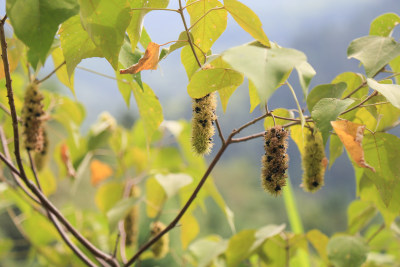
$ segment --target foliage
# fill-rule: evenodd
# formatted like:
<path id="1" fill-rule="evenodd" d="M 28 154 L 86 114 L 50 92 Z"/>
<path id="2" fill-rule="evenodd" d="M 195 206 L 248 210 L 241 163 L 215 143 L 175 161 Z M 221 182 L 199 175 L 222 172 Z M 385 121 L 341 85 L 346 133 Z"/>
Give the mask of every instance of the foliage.
<path id="1" fill-rule="evenodd" d="M 2 48 L 1 87 L 0 139 L 2 144 L 0 174 L 0 212 L 8 215 L 26 246 L 25 252 L 18 256 L 18 241 L 4 234 L 0 241 L 0 261 L 8 266 L 16 262 L 38 266 L 129 266 L 140 261 L 143 266 L 175 264 L 172 257 L 193 266 L 400 266 L 400 230 L 396 222 L 400 209 L 400 138 L 387 131 L 399 125 L 400 109 L 400 43 L 390 36 L 400 19 L 396 13 L 382 14 L 371 23 L 369 35 L 354 40 L 349 46 L 347 55 L 360 61 L 366 73 L 343 72 L 330 83 L 318 85 L 308 92 L 310 81 L 316 72 L 308 62 L 305 54 L 298 50 L 282 47 L 268 39 L 256 14 L 238 0 L 189 0 L 184 3 L 179 0 L 179 9 L 170 9 L 168 0 L 55 0 L 6 0 L 6 16 L 0 21 L 0 35 Z M 309 151 L 307 137 L 311 134 L 322 138 L 323 146 L 330 147 L 329 166 L 346 150 L 354 167 L 358 198 L 348 206 L 348 228 L 345 233 L 337 233 L 329 237 L 317 229 L 304 232 L 288 177 L 283 193 L 290 225 L 268 225 L 236 232 L 232 212 L 209 176 L 228 146 L 258 138 L 269 154 L 262 159 L 267 166 L 276 150 L 287 146 L 279 143 L 280 135 L 270 135 L 277 146 L 269 148 L 269 139 L 263 140 L 264 132 L 237 137 L 247 126 L 264 121 L 265 130 L 278 125 L 290 130 L 290 137 L 298 147 L 302 158 L 326 168 L 328 164 L 322 156 L 316 161 L 304 151 Z M 209 164 L 193 150 L 191 142 L 192 124 L 186 121 L 164 121 L 162 106 L 151 87 L 142 80 L 140 72 L 157 68 L 158 63 L 181 49 L 181 62 L 189 78 L 187 92 L 195 103 L 217 91 L 225 112 L 231 94 L 247 79 L 252 112 L 258 104 L 265 111 L 262 115 L 233 130 L 227 136 L 216 118 L 215 123 L 221 143 Z M 141 117 L 130 129 L 119 125 L 111 115 L 104 112 L 86 135 L 79 130 L 85 116 L 84 107 L 76 101 L 48 90 L 42 83 L 54 74 L 74 93 L 74 71 L 82 60 L 94 57 L 105 58 L 115 71 L 116 85 L 128 105 L 133 94 Z M 143 19 L 152 9 L 175 13 L 181 18 L 183 31 L 176 39 L 164 44 L 154 44 L 143 26 Z M 232 234 L 226 239 L 217 233 L 201 237 L 198 210 L 206 211 L 205 201 L 212 198 L 226 219 Z M 254 38 L 253 42 L 230 48 L 218 55 L 212 54 L 213 44 L 226 29 L 228 14 L 248 33 Z M 36 152 L 32 145 L 26 149 L 21 140 L 30 133 L 19 131 L 32 116 L 49 139 L 44 150 Z M 282 109 L 268 110 L 268 101 L 272 94 L 287 85 L 291 90 L 299 112 L 297 118 L 292 110 Z M 32 98 L 24 92 L 36 83 L 42 95 L 45 114 L 25 116 L 22 112 Z M 293 70 L 297 72 L 306 107 L 302 106 L 288 80 Z M 51 55 L 56 66 L 54 72 L 41 79 L 36 75 Z M 127 236 L 128 230 L 126 217 L 138 230 L 138 237 Z M 5 39 L 4 25 L 12 26 L 13 36 Z M 161 225 L 155 232 L 148 227 L 156 222 Z M 379 213 L 383 219 L 382 226 L 376 225 Z M 207 116 L 214 118 L 214 105 Z"/>

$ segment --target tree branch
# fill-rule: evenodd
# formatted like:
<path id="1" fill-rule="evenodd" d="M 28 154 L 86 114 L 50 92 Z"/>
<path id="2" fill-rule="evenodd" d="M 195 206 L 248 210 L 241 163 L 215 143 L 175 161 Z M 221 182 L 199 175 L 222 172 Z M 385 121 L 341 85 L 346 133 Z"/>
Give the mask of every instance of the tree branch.
<path id="1" fill-rule="evenodd" d="M 226 141 L 225 141 L 220 125 L 218 119 L 215 120 L 215 121 L 219 135 L 220 138 L 223 145 L 224 145 Z"/>
<path id="2" fill-rule="evenodd" d="M 344 111 L 341 113 L 339 114 L 341 115 L 345 114 L 353 110 L 358 108 L 364 104 L 366 102 L 378 94 L 378 93 L 379 92 L 375 91 L 365 99 L 362 101 L 357 105 L 349 109 Z"/>
<path id="3" fill-rule="evenodd" d="M 48 79 L 54 74 L 63 66 L 67 63 L 66 62 L 64 59 L 64 62 L 63 62 L 58 66 L 50 73 L 42 79 L 38 81 L 38 83 L 42 83 Z"/>

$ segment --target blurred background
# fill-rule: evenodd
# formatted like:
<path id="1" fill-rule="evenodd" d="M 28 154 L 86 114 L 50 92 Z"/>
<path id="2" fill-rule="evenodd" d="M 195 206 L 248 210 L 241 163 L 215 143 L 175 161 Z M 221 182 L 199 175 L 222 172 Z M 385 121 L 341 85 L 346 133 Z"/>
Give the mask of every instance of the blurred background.
<path id="1" fill-rule="evenodd" d="M 283 47 L 294 48 L 304 52 L 317 73 L 311 83 L 310 89 L 320 83 L 330 83 L 335 76 L 346 71 L 363 72 L 357 61 L 346 57 L 347 46 L 354 39 L 368 34 L 370 22 L 379 15 L 389 12 L 400 14 L 400 0 L 305 0 L 301 1 L 293 0 L 272 1 L 258 0 L 241 0 L 260 17 L 265 31 L 269 39 Z M 282 197 L 275 198 L 263 191 L 260 185 L 260 158 L 264 154 L 262 140 L 258 139 L 231 146 L 213 172 L 213 177 L 227 204 L 234 212 L 237 231 L 246 228 L 257 228 L 272 223 L 279 224 L 287 221 Z M 339 158 L 325 176 L 325 186 L 315 194 L 306 193 L 299 187 L 302 175 L 300 155 L 295 144 L 290 141 L 289 148 L 290 165 L 289 173 L 295 192 L 296 200 L 306 231 L 316 227 L 326 234 L 346 230 L 346 207 L 355 197 L 355 185 L 353 169 L 345 153 Z M 123 125 L 129 128 L 139 116 L 133 99 L 129 109 L 118 91 L 116 81 L 79 69 L 75 73 L 75 83 L 76 99 L 86 107 L 87 116 L 81 132 L 86 133 L 101 111 L 108 111 Z M 184 69 L 180 62 L 180 51 L 175 51 L 160 63 L 158 70 L 142 72 L 142 80 L 154 90 L 163 107 L 163 113 L 166 120 L 191 119 L 191 100 L 186 91 L 188 80 Z M 229 102 L 226 114 L 220 108 L 217 112 L 224 134 L 229 134 L 232 129 L 260 115 L 261 111 L 258 107 L 250 115 L 250 110 L 247 81 L 235 91 Z M 183 27 L 180 17 L 174 12 L 153 11 L 145 17 L 144 25 L 153 41 L 160 44 L 177 39 Z M 220 53 L 229 48 L 252 41 L 252 37 L 244 31 L 229 16 L 227 29 L 213 46 L 213 54 Z M 210 213 L 202 217 L 202 234 L 219 232 L 226 237 L 231 234 L 226 220 L 214 203 L 209 201 Z M 270 109 L 282 107 L 291 109 L 297 107 L 288 88 L 281 86 L 269 101 Z M 80 66 L 114 77 L 114 71 L 105 59 L 85 59 Z M 58 83 L 54 76 L 44 84 L 45 88 L 56 88 L 62 93 L 72 96 L 68 89 Z M 297 74 L 293 73 L 290 80 L 294 86 L 299 99 L 302 99 L 302 92 L 297 80 Z M 262 122 L 247 129 L 243 135 L 259 132 L 263 130 Z M 40 73 L 44 76 L 55 68 L 50 60 Z M 393 36 L 398 40 L 400 35 L 400 31 L 397 27 Z M 170 8 L 177 7 L 177 1 L 171 0 Z M 213 153 L 205 158 L 213 159 Z M 217 149 L 219 139 L 215 137 Z M 4 14 L 4 4 L 2 4 L 2 14 Z"/>

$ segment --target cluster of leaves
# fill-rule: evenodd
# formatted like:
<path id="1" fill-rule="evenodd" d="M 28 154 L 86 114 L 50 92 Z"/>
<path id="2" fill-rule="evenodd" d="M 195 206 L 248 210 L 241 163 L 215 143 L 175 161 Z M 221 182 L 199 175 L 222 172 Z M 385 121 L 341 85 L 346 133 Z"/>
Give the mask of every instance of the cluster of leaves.
<path id="1" fill-rule="evenodd" d="M 44 195 L 54 202 L 71 225 L 101 251 L 112 254 L 117 243 L 118 250 L 112 255 L 116 261 L 129 267 L 139 256 L 144 265 L 156 257 L 149 251 L 143 252 L 179 222 L 179 230 L 171 232 L 173 251 L 194 266 L 239 266 L 244 261 L 255 266 L 307 266 L 311 264 L 326 266 L 393 266 L 400 261 L 400 230 L 395 221 L 400 212 L 400 198 L 397 193 L 400 189 L 400 138 L 385 132 L 398 125 L 400 114 L 400 43 L 390 37 L 395 26 L 400 23 L 400 16 L 386 13 L 372 21 L 369 35 L 352 41 L 348 49 L 348 57 L 358 59 L 365 69 L 365 74 L 347 72 L 340 74 L 329 84 L 318 85 L 308 92 L 308 87 L 315 72 L 302 52 L 271 43 L 262 29 L 261 22 L 254 12 L 237 0 L 187 0 L 185 7 L 180 0 L 178 9 L 168 9 L 169 0 L 77 0 L 37 1 L 7 0 L 6 11 L 14 35 L 7 39 L 9 63 L 13 86 L 6 83 L 7 73 L 2 63 L 0 75 L 2 87 L 13 90 L 16 115 L 21 116 L 24 91 L 32 79 L 30 73 L 38 71 L 51 55 L 57 68 L 55 72 L 59 80 L 73 91 L 74 70 L 84 58 L 104 57 L 115 70 L 116 83 L 128 106 L 133 93 L 141 117 L 131 129 L 122 128 L 108 113 L 103 113 L 85 136 L 79 130 L 85 115 L 84 109 L 78 102 L 40 88 L 44 95 L 44 108 L 49 118 L 45 126 L 49 141 L 47 166 L 38 172 L 30 164 L 30 155 L 23 153 L 19 175 L 37 183 Z M 263 119 L 266 130 L 277 124 L 289 128 L 302 156 L 305 149 L 304 131 L 314 130 L 330 148 L 329 167 L 346 150 L 354 166 L 358 198 L 348 207 L 348 229 L 329 238 L 317 229 L 304 233 L 294 206 L 290 186 L 284 190 L 292 231 L 287 231 L 285 225 L 272 225 L 235 232 L 232 214 L 211 179 L 206 179 L 228 145 L 262 137 L 263 133 L 237 138 L 232 138 L 246 127 Z M 190 143 L 191 125 L 185 121 L 164 121 L 160 102 L 150 87 L 142 81 L 140 71 L 155 68 L 159 62 L 178 49 L 189 80 L 187 91 L 190 97 L 198 99 L 217 91 L 224 111 L 233 92 L 248 78 L 251 112 L 259 105 L 267 110 L 264 115 L 235 130 L 225 140 L 222 129 L 218 128 L 222 146 L 210 165 L 206 164 L 203 158 L 194 154 Z M 67 247 L 57 231 L 48 205 L 27 196 L 27 189 L 16 182 L 18 173 L 12 173 L 6 165 L 1 165 L 0 210 L 8 213 L 30 250 L 22 258 L 31 264 L 61 266 L 82 266 L 81 257 Z M 172 45 L 159 51 L 160 45 L 153 42 L 143 26 L 144 16 L 152 10 L 163 10 L 181 15 L 184 30 Z M 234 234 L 228 240 L 216 235 L 198 238 L 200 227 L 196 213 L 205 209 L 205 200 L 211 196 L 227 219 L 227 223 Z M 211 54 L 212 45 L 226 29 L 228 14 L 254 38 L 254 42 L 231 48 L 218 55 Z M 7 153 L 15 147 L 7 138 L 19 139 L 11 125 L 18 123 L 9 116 L 8 100 L 3 93 L 0 100 L 2 109 L 0 133 L 5 163 L 19 162 Z M 286 109 L 268 110 L 266 103 L 271 95 L 285 84 L 290 88 L 298 107 L 298 118 Z M 143 249 L 135 246 L 125 246 L 124 219 L 134 205 L 144 207 L 139 214 L 139 244 L 144 244 Z M 11 254 L 19 252 L 17 242 L 3 237 L 0 241 L 0 259 L 7 264 Z M 112 264 L 82 242 L 77 242 L 79 250 L 97 264 Z M 307 107 L 303 109 L 288 79 L 295 68 Z M 149 226 L 152 221 L 172 221 L 158 236 L 150 237 Z M 142 195 L 130 196 L 129 190 L 132 184 L 141 189 Z M 379 213 L 383 218 L 383 227 L 370 223 Z M 184 207 L 175 218 L 175 208 Z M 34 77 L 40 85 L 45 80 Z M 191 23 L 185 22 L 188 13 Z M 15 71 L 20 64 L 20 72 Z"/>

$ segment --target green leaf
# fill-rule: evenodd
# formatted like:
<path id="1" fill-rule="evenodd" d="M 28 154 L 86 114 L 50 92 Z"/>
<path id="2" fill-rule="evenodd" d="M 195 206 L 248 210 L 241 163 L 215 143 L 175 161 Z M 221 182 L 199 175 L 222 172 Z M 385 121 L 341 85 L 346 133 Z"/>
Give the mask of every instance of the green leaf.
<path id="1" fill-rule="evenodd" d="M 33 68 L 36 68 L 39 62 L 44 64 L 48 52 L 49 52 L 59 25 L 70 17 L 78 13 L 79 7 L 76 0 L 60 0 L 56 1 L 40 0 L 32 0 L 28 1 L 20 0 L 10 0 L 6 2 L 6 12 L 11 21 L 15 35 L 29 47 L 28 59 Z"/>
<path id="2" fill-rule="evenodd" d="M 308 240 L 312 245 L 318 253 L 322 259 L 326 262 L 328 262 L 328 256 L 326 250 L 327 244 L 328 246 L 329 239 L 327 236 L 318 230 L 314 229 L 309 231 L 306 235 Z"/>
<path id="3" fill-rule="evenodd" d="M 57 241 L 61 239 L 56 229 L 48 219 L 38 213 L 34 213 L 27 218 L 23 221 L 22 221 L 21 225 L 24 231 L 29 237 L 30 242 L 35 246 L 43 246 L 48 245 L 52 242 Z M 40 231 L 37 230 L 40 229 Z"/>
<path id="4" fill-rule="evenodd" d="M 181 61 L 185 68 L 187 75 L 189 79 L 190 80 L 193 74 L 200 68 L 194 56 L 190 46 L 185 46 L 181 51 Z M 200 62 L 204 62 L 205 57 L 204 56 L 199 49 L 195 48 L 196 54 Z"/>
<path id="5" fill-rule="evenodd" d="M 372 35 L 382 36 L 386 37 L 391 36 L 391 34 L 396 25 L 400 24 L 400 18 L 397 14 L 393 13 L 388 13 L 381 15 L 374 19 L 371 23 L 370 30 L 369 34 Z"/>
<path id="6" fill-rule="evenodd" d="M 337 135 L 331 135 L 330 140 L 330 144 L 329 149 L 330 153 L 329 160 L 329 168 L 331 168 L 336 159 L 342 155 L 343 151 L 343 144 L 340 139 Z"/>
<path id="7" fill-rule="evenodd" d="M 82 25 L 88 33 L 96 47 L 100 48 L 104 56 L 116 71 L 118 67 L 118 56 L 125 37 L 125 32 L 131 20 L 131 11 L 127 0 L 115 0 L 111 1 L 107 0 L 79 0 L 81 8 L 80 11 Z"/>
<path id="8" fill-rule="evenodd" d="M 254 84 L 251 80 L 248 80 L 249 95 L 250 101 L 250 105 L 251 105 L 250 109 L 250 113 L 252 113 L 257 106 L 259 105 L 260 101 L 260 99 L 258 95 L 257 89 Z"/>
<path id="9" fill-rule="evenodd" d="M 344 72 L 335 77 L 332 81 L 332 84 L 338 84 L 342 82 L 344 82 L 348 85 L 346 89 L 343 93 L 341 97 L 343 98 L 347 96 L 362 85 L 365 81 L 365 80 L 364 76 L 358 73 L 350 72 Z M 361 88 L 351 95 L 351 98 L 355 98 L 360 99 L 363 97 L 368 94 L 368 88 L 366 85 Z"/>
<path id="10" fill-rule="evenodd" d="M 188 4 L 195 2 L 196 3 L 189 6 L 187 10 L 190 16 L 190 20 L 192 27 L 191 32 L 193 35 L 193 39 L 194 43 L 200 47 L 205 53 L 209 51 L 213 44 L 225 30 L 227 25 L 227 13 L 226 9 L 214 10 L 205 15 L 210 9 L 224 6 L 218 1 L 216 0 L 199 1 L 195 0 L 191 0 L 186 2 Z"/>
<path id="11" fill-rule="evenodd" d="M 300 65 L 306 61 L 306 56 L 301 52 L 293 49 L 274 47 L 269 49 L 248 45 L 244 45 L 229 49 L 222 54 L 223 60 L 227 62 L 233 69 L 242 73 L 252 81 L 256 87 L 261 103 L 265 103 L 282 81 L 283 78 L 295 67 Z"/>
<path id="12" fill-rule="evenodd" d="M 189 184 L 192 183 L 193 179 L 192 177 L 186 174 L 180 173 L 177 173 L 173 174 L 169 174 L 165 175 L 159 174 L 155 175 L 155 178 L 162 187 L 164 190 L 168 198 L 170 198 L 174 196 L 180 189 Z"/>
<path id="13" fill-rule="evenodd" d="M 237 266 L 245 259 L 249 256 L 261 245 L 268 239 L 280 233 L 284 230 L 285 226 L 284 224 L 282 225 L 269 225 L 259 229 L 260 230 L 244 230 L 233 236 L 230 240 L 226 252 L 227 266 Z"/>
<path id="14" fill-rule="evenodd" d="M 336 98 L 340 99 L 343 93 L 346 89 L 346 84 L 347 83 L 341 82 L 337 84 L 322 84 L 317 86 L 312 89 L 308 96 L 306 101 L 309 111 L 312 111 L 314 107 L 317 102 L 324 98 Z"/>
<path id="15" fill-rule="evenodd" d="M 166 199 L 166 195 L 164 190 L 163 188 L 154 177 L 152 177 L 146 181 L 146 208 L 148 217 L 153 218 L 157 216 L 157 215 L 160 211 Z"/>
<path id="16" fill-rule="evenodd" d="M 364 202 L 360 200 L 354 200 L 348 207 L 347 211 L 348 223 L 348 227 L 347 232 L 352 235 L 355 234 L 364 228 L 375 216 L 377 212 L 376 208 L 374 207 L 372 203 L 368 202 Z"/>
<path id="17" fill-rule="evenodd" d="M 125 40 L 121 49 L 119 56 L 119 61 L 122 66 L 122 68 L 127 68 L 135 64 L 143 57 L 143 53 L 141 52 L 137 49 L 132 52 L 132 49 L 130 43 L 126 40 Z M 131 75 L 138 85 L 143 89 L 143 84 L 141 78 L 141 72 L 139 72 L 135 74 L 131 74 Z M 121 79 L 123 76 L 127 76 L 126 74 L 122 75 L 119 74 L 119 70 L 115 72 L 118 73 L 117 78 Z M 127 102 L 127 103 L 129 107 L 129 99 L 131 98 L 126 98 L 124 97 Z M 125 96 L 124 93 L 123 96 Z"/>
<path id="18" fill-rule="evenodd" d="M 117 202 L 121 199 L 123 194 L 124 188 L 123 184 L 116 182 L 109 182 L 111 183 L 102 184 L 97 190 L 95 197 L 95 202 L 97 206 L 101 212 L 106 213 L 112 208 L 114 207 Z"/>
<path id="19" fill-rule="evenodd" d="M 66 65 L 64 64 L 63 66 L 56 71 L 56 74 L 61 83 L 62 83 L 70 89 L 74 96 L 75 96 L 74 85 L 74 77 L 72 73 L 71 78 L 68 74 Z M 58 47 L 59 48 L 54 49 L 52 53 L 53 60 L 55 68 L 61 65 L 65 60 L 63 54 L 62 49 Z"/>
<path id="20" fill-rule="evenodd" d="M 400 108 L 400 85 L 394 84 L 383 84 L 379 83 L 372 79 L 368 78 L 367 81 L 368 85 L 373 89 L 379 92 L 386 97 L 387 100 L 394 106 L 398 108 Z"/>
<path id="21" fill-rule="evenodd" d="M 341 112 L 345 111 L 348 106 L 355 101 L 351 99 L 346 99 L 342 100 L 334 98 L 323 98 L 315 104 L 311 113 L 311 116 L 315 122 L 317 127 L 321 132 L 325 144 L 326 144 L 329 133 L 332 129 L 330 122 L 335 120 L 339 116 Z"/>
<path id="22" fill-rule="evenodd" d="M 216 68 L 214 69 L 207 69 L 196 72 L 192 77 L 188 85 L 188 94 L 193 98 L 200 98 L 212 92 L 226 88 L 230 89 L 234 88 L 235 90 L 241 83 L 242 85 L 244 79 L 242 74 L 234 70 L 221 68 Z"/>
<path id="23" fill-rule="evenodd" d="M 367 134 L 364 138 L 363 145 L 365 155 L 365 159 L 369 164 L 375 168 L 376 172 L 372 172 L 371 170 L 365 170 L 364 173 L 369 179 L 373 181 L 376 186 L 385 205 L 388 206 L 392 200 L 392 196 L 395 195 L 394 187 L 399 184 L 400 178 L 400 159 L 398 155 L 400 154 L 400 139 L 393 135 L 385 133 L 376 133 L 372 136 Z"/>
<path id="24" fill-rule="evenodd" d="M 224 0 L 224 4 L 225 8 L 240 26 L 253 37 L 267 47 L 271 46 L 268 38 L 264 32 L 262 28 L 262 24 L 260 20 L 256 14 L 249 8 L 247 6 L 236 0 Z"/>
<path id="25" fill-rule="evenodd" d="M 188 250 L 190 251 L 190 254 L 194 256 L 197 260 L 196 264 L 192 265 L 200 267 L 205 267 L 210 266 L 210 263 L 226 250 L 228 245 L 228 241 L 222 239 L 218 236 L 207 236 L 207 237 L 197 240 L 189 246 Z"/>
<path id="26" fill-rule="evenodd" d="M 299 65 L 295 67 L 299 77 L 299 81 L 302 88 L 304 97 L 307 97 L 308 92 L 308 88 L 312 79 L 316 74 L 316 72 L 312 66 L 307 62 L 304 62 Z"/>
<path id="27" fill-rule="evenodd" d="M 274 125 L 283 125 L 287 123 L 289 121 L 277 118 L 273 119 L 272 116 L 268 116 L 264 121 L 264 127 L 266 130 L 274 126 Z M 294 116 L 293 112 L 283 108 L 277 108 L 272 111 L 272 114 L 276 116 L 284 117 L 289 118 L 294 118 Z M 274 123 L 275 120 L 275 124 Z"/>
<path id="28" fill-rule="evenodd" d="M 131 210 L 133 206 L 138 204 L 138 200 L 134 198 L 126 198 L 119 201 L 114 205 L 112 207 L 107 213 L 107 220 L 108 218 L 110 232 L 114 232 L 117 228 L 118 224 L 119 221 L 125 217 L 127 213 Z"/>
<path id="29" fill-rule="evenodd" d="M 147 10 L 131 10 L 132 18 L 127 29 L 126 29 L 131 42 L 132 50 L 133 52 L 136 48 L 137 44 L 141 38 L 143 21 L 145 15 L 151 11 Z M 169 0 L 129 0 L 130 6 L 132 9 L 149 8 L 165 8 L 169 5 Z"/>
<path id="30" fill-rule="evenodd" d="M 367 259 L 368 247 L 363 241 L 358 238 L 350 236 L 336 236 L 331 239 L 328 244 L 327 249 L 328 256 L 330 261 L 337 267 L 358 267 L 362 265 Z"/>
<path id="31" fill-rule="evenodd" d="M 186 42 L 189 40 L 187 35 L 186 31 L 182 31 L 184 32 L 181 32 L 178 38 L 178 40 L 181 40 L 181 42 L 177 42 L 170 46 L 168 51 L 168 55 L 169 54 L 178 49 L 184 46 L 189 45 L 189 42 Z M 193 39 L 192 33 L 190 33 L 191 38 Z"/>
<path id="32" fill-rule="evenodd" d="M 400 56 L 398 56 L 398 57 L 392 60 L 389 64 L 393 72 L 398 73 L 400 72 Z M 400 84 L 400 75 L 397 75 L 395 78 L 396 83 L 399 84 Z"/>
<path id="33" fill-rule="evenodd" d="M 144 27 L 142 28 L 142 32 L 140 36 L 139 43 L 143 46 L 141 47 L 147 48 L 150 42 L 152 42 L 151 38 Z"/>
<path id="34" fill-rule="evenodd" d="M 365 36 L 352 41 L 348 48 L 347 52 L 348 58 L 355 58 L 359 60 L 364 66 L 366 73 L 367 77 L 373 77 L 386 65 L 395 58 L 400 55 L 400 44 L 396 42 L 393 38 L 388 37 L 374 36 Z"/>
<path id="35" fill-rule="evenodd" d="M 369 113 L 374 116 L 375 120 L 369 120 L 373 123 L 373 127 L 368 129 L 372 129 L 375 131 L 384 131 L 388 128 L 392 127 L 396 123 L 399 118 L 400 114 L 400 110 L 389 103 L 387 103 L 387 100 L 384 96 L 380 95 L 374 97 L 365 103 L 365 105 L 372 105 L 365 108 Z M 387 104 L 378 104 L 380 103 L 385 103 Z"/>
<path id="36" fill-rule="evenodd" d="M 83 29 L 79 14 L 70 18 L 61 25 L 59 32 L 61 43 L 62 50 L 65 58 L 68 76 L 71 77 L 76 67 L 81 61 L 82 59 L 94 57 L 102 57 L 103 55 L 100 49 L 96 47 L 90 38 L 87 32 Z"/>
<path id="37" fill-rule="evenodd" d="M 152 90 L 147 84 L 143 83 L 143 90 L 135 83 L 132 88 L 133 92 L 139 111 L 140 116 L 143 121 L 144 125 L 144 129 L 146 133 L 147 142 L 150 142 L 151 138 L 158 128 L 163 120 L 162 108 L 157 96 L 156 96 Z"/>

